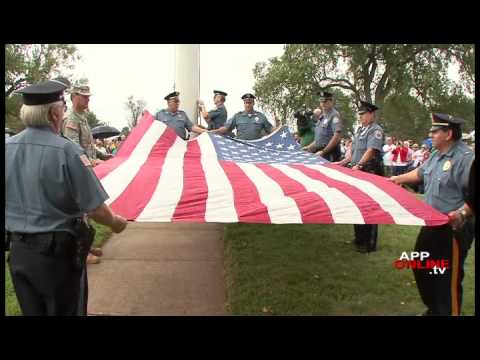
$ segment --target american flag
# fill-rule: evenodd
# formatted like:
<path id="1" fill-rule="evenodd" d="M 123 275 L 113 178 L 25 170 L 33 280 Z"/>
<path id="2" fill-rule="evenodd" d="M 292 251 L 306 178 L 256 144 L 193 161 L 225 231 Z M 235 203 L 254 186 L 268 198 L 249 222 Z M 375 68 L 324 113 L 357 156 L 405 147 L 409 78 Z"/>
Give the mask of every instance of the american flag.
<path id="1" fill-rule="evenodd" d="M 334 165 L 319 156 L 302 151 L 287 128 L 283 127 L 263 139 L 251 141 L 243 141 L 205 132 L 192 140 L 186 141 L 176 136 L 175 131 L 146 113 L 128 137 L 114 158 L 94 168 L 97 175 L 110 197 L 107 201 L 114 211 L 130 220 L 141 222 L 207 222 L 230 223 L 238 222 L 253 223 L 395 224 L 410 225 L 441 225 L 448 221 L 446 216 L 419 200 L 412 194 L 382 177 Z"/>

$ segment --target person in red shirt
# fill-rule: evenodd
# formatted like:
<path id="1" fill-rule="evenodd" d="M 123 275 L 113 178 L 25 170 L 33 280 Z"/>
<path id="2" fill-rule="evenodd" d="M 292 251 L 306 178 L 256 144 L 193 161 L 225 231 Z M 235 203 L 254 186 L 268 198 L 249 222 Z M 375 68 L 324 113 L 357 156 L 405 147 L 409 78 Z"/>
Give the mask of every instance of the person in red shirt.
<path id="1" fill-rule="evenodd" d="M 393 170 L 394 176 L 397 176 L 402 174 L 406 172 L 408 160 L 408 152 L 409 148 L 405 144 L 405 142 L 398 141 L 397 146 L 392 152 L 393 157 L 392 158 Z"/>

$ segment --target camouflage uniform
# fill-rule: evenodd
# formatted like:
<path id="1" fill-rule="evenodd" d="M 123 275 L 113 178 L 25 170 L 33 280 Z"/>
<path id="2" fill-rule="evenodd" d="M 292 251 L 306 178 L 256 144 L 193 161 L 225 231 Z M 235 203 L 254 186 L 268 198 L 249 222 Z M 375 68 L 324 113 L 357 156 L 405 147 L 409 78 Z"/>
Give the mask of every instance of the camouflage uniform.
<path id="1" fill-rule="evenodd" d="M 64 119 L 63 128 L 63 135 L 70 139 L 81 146 L 85 150 L 86 154 L 90 161 L 97 160 L 97 153 L 90 127 L 86 118 L 85 113 L 79 113 L 72 110 Z M 91 95 L 89 86 L 79 86 L 72 89 L 72 94 L 77 94 L 87 96 Z"/>
<path id="2" fill-rule="evenodd" d="M 64 121 L 63 130 L 63 135 L 70 139 L 81 146 L 85 151 L 89 159 L 93 160 L 97 159 L 96 153 L 96 149 L 94 145 L 94 141 L 91 132 L 86 116 L 80 113 L 75 112 L 71 111 L 67 116 Z"/>

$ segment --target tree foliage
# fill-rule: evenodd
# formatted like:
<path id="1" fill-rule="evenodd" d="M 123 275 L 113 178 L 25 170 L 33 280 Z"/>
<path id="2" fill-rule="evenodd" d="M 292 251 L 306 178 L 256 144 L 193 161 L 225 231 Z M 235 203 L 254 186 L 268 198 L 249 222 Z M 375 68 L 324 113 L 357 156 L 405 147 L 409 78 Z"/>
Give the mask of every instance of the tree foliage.
<path id="1" fill-rule="evenodd" d="M 280 118 L 287 118 L 303 103 L 318 103 L 317 93 L 321 90 L 333 91 L 337 90 L 346 95 L 350 101 L 350 107 L 356 106 L 361 98 L 378 105 L 380 122 L 389 120 L 383 118 L 382 114 L 388 98 L 392 97 L 390 106 L 392 110 L 401 98 L 405 97 L 404 103 L 421 112 L 416 115 L 446 107 L 446 99 L 457 96 L 463 97 L 459 103 L 466 104 L 464 93 L 473 94 L 474 84 L 474 46 L 470 44 L 292 44 L 286 45 L 282 56 L 269 59 L 267 62 L 257 63 L 253 71 L 256 82 L 254 88 L 257 97 L 262 107 L 278 114 Z M 458 76 L 458 80 L 453 83 L 448 72 L 453 70 Z M 397 119 L 404 115 L 393 116 L 390 112 L 391 119 Z"/>
<path id="2" fill-rule="evenodd" d="M 108 125 L 108 122 L 105 122 L 98 119 L 95 113 L 90 110 L 85 112 L 85 116 L 87 119 L 87 121 L 91 129 L 97 126 Z"/>
<path id="3" fill-rule="evenodd" d="M 146 107 L 146 103 L 144 100 L 140 99 L 135 100 L 132 94 L 131 97 L 130 95 L 125 103 L 125 104 L 128 114 L 128 125 L 130 129 L 133 129 L 137 124 L 138 119 Z"/>
<path id="4" fill-rule="evenodd" d="M 22 103 L 21 95 L 15 94 L 15 91 L 29 84 L 46 80 L 52 77 L 60 75 L 58 69 L 62 67 L 64 68 L 71 69 L 75 61 L 79 59 L 75 45 L 61 44 L 5 44 L 5 120 L 7 126 L 17 130 L 24 128 L 18 117 L 18 113 Z"/>
<path id="5" fill-rule="evenodd" d="M 123 135 L 128 136 L 130 132 L 130 128 L 127 126 L 126 126 L 122 128 L 121 133 Z"/>

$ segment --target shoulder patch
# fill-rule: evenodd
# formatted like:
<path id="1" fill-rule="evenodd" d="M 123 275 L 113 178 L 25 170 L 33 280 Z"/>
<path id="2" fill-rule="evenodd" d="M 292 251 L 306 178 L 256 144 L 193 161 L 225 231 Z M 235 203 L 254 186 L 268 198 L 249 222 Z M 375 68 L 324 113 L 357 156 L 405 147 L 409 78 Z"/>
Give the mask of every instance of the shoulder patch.
<path id="1" fill-rule="evenodd" d="M 80 155 L 80 158 L 83 164 L 87 167 L 91 167 L 92 165 L 90 161 L 85 154 L 81 154 L 83 155 Z"/>
<path id="2" fill-rule="evenodd" d="M 336 124 L 340 122 L 340 120 L 338 116 L 334 116 L 336 117 L 333 117 L 332 122 L 334 124 Z"/>
<path id="3" fill-rule="evenodd" d="M 78 123 L 74 121 L 70 120 L 66 122 L 65 127 L 68 128 L 75 130 L 78 130 Z"/>
<path id="4" fill-rule="evenodd" d="M 376 130 L 374 133 L 374 137 L 377 139 L 382 139 L 383 135 L 382 131 L 380 130 Z"/>

